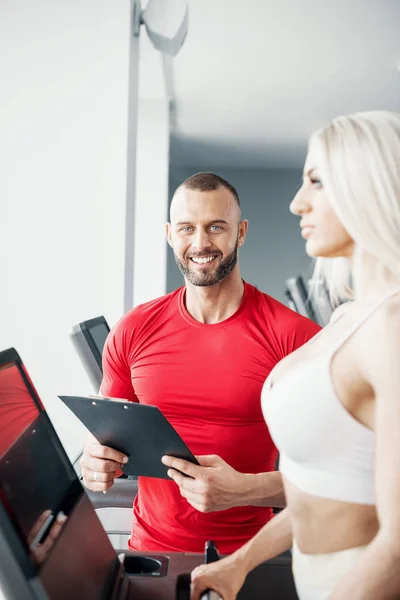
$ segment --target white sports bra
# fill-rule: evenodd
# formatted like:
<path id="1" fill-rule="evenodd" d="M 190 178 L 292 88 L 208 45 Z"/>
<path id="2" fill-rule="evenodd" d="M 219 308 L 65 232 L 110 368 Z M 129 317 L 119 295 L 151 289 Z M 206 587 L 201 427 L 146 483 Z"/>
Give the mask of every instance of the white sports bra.
<path id="1" fill-rule="evenodd" d="M 383 303 L 400 291 L 397 289 L 379 301 L 358 321 L 345 334 L 332 348 L 316 357 L 299 362 L 273 384 L 271 378 L 272 372 L 263 386 L 262 395 L 262 410 L 273 440 L 280 453 L 280 471 L 298 488 L 308 494 L 340 501 L 371 505 L 376 504 L 374 475 L 375 459 L 375 433 L 355 419 L 343 405 L 337 396 L 332 383 L 330 369 L 332 357 L 336 352 Z"/>

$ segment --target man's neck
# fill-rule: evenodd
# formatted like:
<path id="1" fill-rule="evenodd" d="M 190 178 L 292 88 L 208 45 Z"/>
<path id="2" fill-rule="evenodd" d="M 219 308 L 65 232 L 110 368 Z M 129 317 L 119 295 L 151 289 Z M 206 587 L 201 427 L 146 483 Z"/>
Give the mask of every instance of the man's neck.
<path id="1" fill-rule="evenodd" d="M 211 324 L 220 322 L 226 320 L 238 310 L 244 293 L 244 284 L 240 276 L 239 270 L 234 269 L 224 280 L 217 284 L 210 286 L 195 286 L 190 283 L 186 282 L 186 309 L 193 318 L 202 323 Z"/>

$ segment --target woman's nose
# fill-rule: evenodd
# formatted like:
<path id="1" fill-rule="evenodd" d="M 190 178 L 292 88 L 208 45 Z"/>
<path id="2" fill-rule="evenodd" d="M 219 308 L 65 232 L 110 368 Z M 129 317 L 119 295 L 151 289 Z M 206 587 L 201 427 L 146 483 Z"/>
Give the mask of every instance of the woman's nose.
<path id="1" fill-rule="evenodd" d="M 293 215 L 294 214 L 300 216 L 305 213 L 310 211 L 311 207 L 307 199 L 307 194 L 302 186 L 297 193 L 290 204 L 289 208 Z"/>

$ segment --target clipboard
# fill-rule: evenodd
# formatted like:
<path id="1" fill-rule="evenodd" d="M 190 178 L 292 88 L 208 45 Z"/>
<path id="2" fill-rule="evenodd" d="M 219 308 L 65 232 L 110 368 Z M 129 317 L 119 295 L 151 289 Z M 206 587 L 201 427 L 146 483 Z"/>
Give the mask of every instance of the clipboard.
<path id="1" fill-rule="evenodd" d="M 157 407 L 118 399 L 94 397 L 58 396 L 64 403 L 79 419 L 102 445 L 111 447 L 127 455 L 130 460 L 121 468 L 127 476 L 141 476 L 170 479 L 167 473 L 168 467 L 161 462 L 162 455 L 169 455 L 187 460 L 195 464 L 199 464 L 183 440 Z"/>

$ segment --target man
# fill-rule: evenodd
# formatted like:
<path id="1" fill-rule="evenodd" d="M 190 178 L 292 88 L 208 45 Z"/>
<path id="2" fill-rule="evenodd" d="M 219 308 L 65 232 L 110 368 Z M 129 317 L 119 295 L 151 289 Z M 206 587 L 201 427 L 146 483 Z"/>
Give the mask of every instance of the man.
<path id="1" fill-rule="evenodd" d="M 202 552 L 206 539 L 213 539 L 222 553 L 230 553 L 252 537 L 272 515 L 271 506 L 282 506 L 284 502 L 280 474 L 273 470 L 277 455 L 261 412 L 260 396 L 262 385 L 275 364 L 314 335 L 320 327 L 243 281 L 239 272 L 238 251 L 246 239 L 248 221 L 242 220 L 238 196 L 235 189 L 223 179 L 211 173 L 200 173 L 187 179 L 175 192 L 166 231 L 168 242 L 173 249 L 177 264 L 185 279 L 185 286 L 168 295 L 136 307 L 122 318 L 109 335 L 104 351 L 101 394 L 158 406 L 199 460 L 200 467 L 169 457 L 163 458 L 172 480 L 139 477 L 139 491 L 134 503 L 134 519 L 129 548 L 143 550 Z M 88 442 L 81 463 L 85 486 L 95 491 L 104 491 L 111 487 L 124 457 L 118 451 Z"/>

